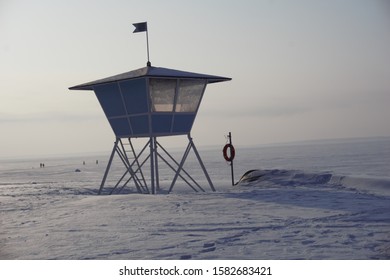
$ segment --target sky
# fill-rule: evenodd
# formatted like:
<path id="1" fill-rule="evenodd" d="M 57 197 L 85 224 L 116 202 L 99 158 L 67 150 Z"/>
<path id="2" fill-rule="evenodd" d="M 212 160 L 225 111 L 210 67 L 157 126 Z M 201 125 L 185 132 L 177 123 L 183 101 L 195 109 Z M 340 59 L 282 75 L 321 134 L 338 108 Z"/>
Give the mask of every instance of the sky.
<path id="1" fill-rule="evenodd" d="M 346 0 L 314 1 L 310 0 L 284 1 L 271 0 L 213 1 L 208 0 L 186 1 L 173 0 L 161 1 L 132 1 L 40 0 L 34 1 L 0 0 L 0 158 L 65 154 L 90 153 L 111 150 L 115 137 L 93 92 L 67 90 L 72 86 L 147 66 L 145 33 L 133 33 L 132 23 L 148 21 L 151 65 L 187 71 L 231 77 L 232 81 L 208 85 L 191 133 L 197 146 L 225 145 L 227 132 L 232 132 L 234 145 L 241 146 L 319 139 L 390 136 L 390 3 L 385 0 Z M 170 137 L 163 140 L 169 148 L 185 145 L 186 137 Z"/>

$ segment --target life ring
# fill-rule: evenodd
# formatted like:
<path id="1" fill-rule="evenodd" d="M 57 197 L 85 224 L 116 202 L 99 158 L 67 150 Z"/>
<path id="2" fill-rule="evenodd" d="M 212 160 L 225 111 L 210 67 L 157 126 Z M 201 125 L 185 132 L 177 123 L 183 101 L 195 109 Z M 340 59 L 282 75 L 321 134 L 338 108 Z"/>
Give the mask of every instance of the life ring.
<path id="1" fill-rule="evenodd" d="M 225 160 L 229 162 L 233 161 L 233 160 L 235 156 L 235 150 L 233 145 L 231 144 L 226 144 L 223 149 L 223 155 Z M 230 155 L 228 155 L 227 150 L 228 152 L 228 148 L 230 151 Z"/>

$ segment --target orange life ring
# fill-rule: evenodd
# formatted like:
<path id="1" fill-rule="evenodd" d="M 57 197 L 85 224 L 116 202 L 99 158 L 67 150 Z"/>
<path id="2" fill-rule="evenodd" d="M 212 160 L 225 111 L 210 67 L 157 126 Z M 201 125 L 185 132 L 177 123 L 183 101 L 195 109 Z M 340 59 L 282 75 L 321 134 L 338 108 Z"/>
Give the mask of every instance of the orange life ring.
<path id="1" fill-rule="evenodd" d="M 233 145 L 231 144 L 226 144 L 223 149 L 223 155 L 225 160 L 229 162 L 233 161 L 233 160 L 235 156 L 235 150 Z M 227 150 L 228 152 L 228 148 L 230 151 L 230 155 L 228 155 Z"/>

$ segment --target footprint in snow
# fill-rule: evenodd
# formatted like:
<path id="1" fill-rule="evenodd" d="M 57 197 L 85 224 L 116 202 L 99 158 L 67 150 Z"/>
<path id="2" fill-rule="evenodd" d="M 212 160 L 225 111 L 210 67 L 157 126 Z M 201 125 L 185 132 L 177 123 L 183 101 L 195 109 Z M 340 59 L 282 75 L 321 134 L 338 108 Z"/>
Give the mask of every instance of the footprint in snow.
<path id="1" fill-rule="evenodd" d="M 211 243 L 204 243 L 203 247 L 204 249 L 199 252 L 202 253 L 211 252 L 216 250 L 215 243 L 213 242 L 209 242 Z"/>

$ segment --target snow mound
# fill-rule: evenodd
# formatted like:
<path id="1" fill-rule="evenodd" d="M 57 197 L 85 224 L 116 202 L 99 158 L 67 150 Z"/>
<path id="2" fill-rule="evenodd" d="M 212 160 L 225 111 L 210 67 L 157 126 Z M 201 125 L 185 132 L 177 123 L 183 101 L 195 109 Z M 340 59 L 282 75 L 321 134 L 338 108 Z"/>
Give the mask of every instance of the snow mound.
<path id="1" fill-rule="evenodd" d="M 283 186 L 288 186 L 292 187 L 297 186 L 310 186 L 315 187 L 320 185 L 324 185 L 330 187 L 346 188 L 358 191 L 381 195 L 390 195 L 390 179 L 386 178 L 355 177 L 334 175 L 330 172 L 316 173 L 311 173 L 293 170 L 281 170 L 277 169 L 269 170 L 262 170 L 256 169 L 254 170 L 250 170 L 244 173 L 237 184 L 239 186 L 261 186 L 261 181 L 273 182 Z"/>

